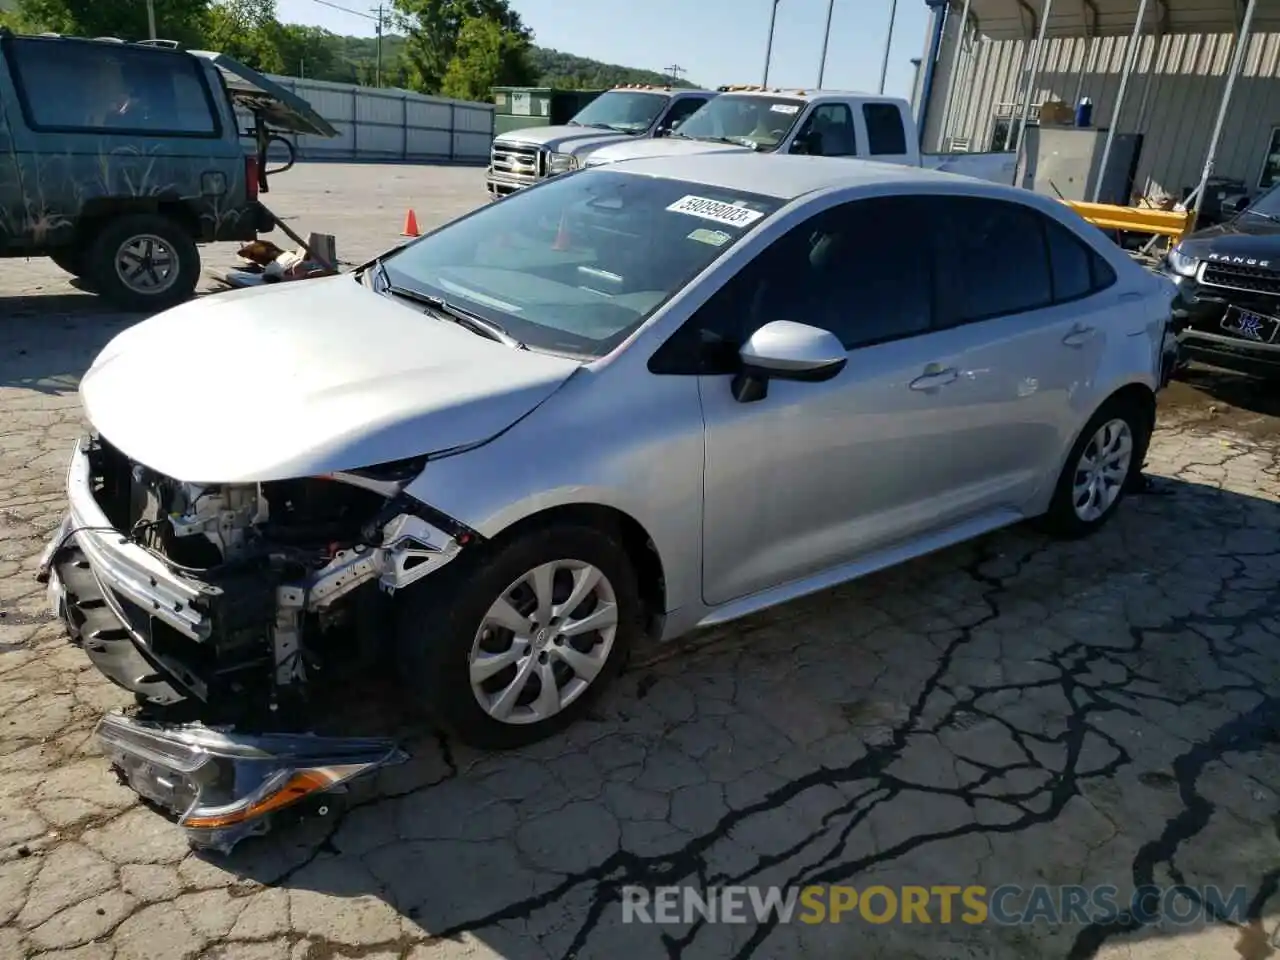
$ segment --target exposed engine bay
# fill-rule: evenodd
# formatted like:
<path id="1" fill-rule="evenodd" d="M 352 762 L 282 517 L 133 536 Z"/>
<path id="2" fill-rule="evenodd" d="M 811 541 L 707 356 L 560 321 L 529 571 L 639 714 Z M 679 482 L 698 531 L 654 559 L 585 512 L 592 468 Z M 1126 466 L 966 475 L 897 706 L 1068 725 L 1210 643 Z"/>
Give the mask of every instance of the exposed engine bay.
<path id="1" fill-rule="evenodd" d="M 132 644 L 154 669 L 144 683 L 105 664 L 86 637 L 86 651 L 115 682 L 136 692 L 140 704 L 163 715 L 213 724 L 252 725 L 255 729 L 286 730 L 307 726 L 308 702 L 320 682 L 333 677 L 341 682 L 378 655 L 392 630 L 388 621 L 391 595 L 451 561 L 462 548 L 479 540 L 479 535 L 399 493 L 402 485 L 423 469 L 421 460 L 354 473 L 256 484 L 199 485 L 168 478 L 130 460 L 101 437 L 82 444 L 94 504 L 125 543 L 145 549 L 196 596 L 185 605 L 153 577 L 145 597 L 112 587 L 111 578 L 85 559 L 72 529 L 63 548 L 50 551 L 49 560 L 84 620 L 97 603 L 75 603 L 93 590 L 85 575 L 96 580 L 105 605 L 125 626 Z"/>

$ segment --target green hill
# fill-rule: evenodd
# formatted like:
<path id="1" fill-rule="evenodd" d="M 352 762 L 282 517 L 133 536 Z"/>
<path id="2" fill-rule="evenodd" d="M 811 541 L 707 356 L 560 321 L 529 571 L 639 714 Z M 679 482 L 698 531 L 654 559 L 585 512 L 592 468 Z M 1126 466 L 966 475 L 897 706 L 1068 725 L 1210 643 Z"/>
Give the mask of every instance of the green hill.
<path id="1" fill-rule="evenodd" d="M 534 46 L 531 51 L 530 60 L 541 86 L 568 89 L 604 89 L 623 84 L 667 84 L 689 88 L 698 86 L 688 81 L 679 80 L 657 71 L 606 63 L 552 49 Z M 374 82 L 377 48 L 375 38 L 331 35 L 330 48 L 333 55 L 311 70 L 302 67 L 307 76 L 318 79 L 369 84 Z M 388 33 L 382 40 L 383 84 L 387 86 L 406 86 L 406 79 L 403 64 L 404 37 Z"/>

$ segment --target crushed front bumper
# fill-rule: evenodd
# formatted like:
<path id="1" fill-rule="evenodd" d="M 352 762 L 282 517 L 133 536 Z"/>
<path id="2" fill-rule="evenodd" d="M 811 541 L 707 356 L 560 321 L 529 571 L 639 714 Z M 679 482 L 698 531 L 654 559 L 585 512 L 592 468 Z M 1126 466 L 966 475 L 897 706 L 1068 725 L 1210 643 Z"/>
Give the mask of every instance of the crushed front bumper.
<path id="1" fill-rule="evenodd" d="M 98 669 L 111 681 L 157 706 L 206 700 L 209 690 L 198 664 L 212 634 L 230 617 L 241 617 L 239 597 L 226 597 L 222 588 L 176 574 L 163 560 L 116 531 L 94 497 L 87 443 L 81 441 L 73 453 L 67 479 L 69 510 L 41 556 L 38 577 L 46 583 L 49 606 Z M 105 755 L 138 794 L 176 815 L 193 846 L 227 851 L 246 836 L 266 832 L 274 815 L 305 800 L 325 807 L 323 796 L 344 791 L 347 781 L 408 757 L 387 739 L 317 737 L 309 734 L 247 733 L 202 725 L 144 722 L 113 713 L 102 720 L 96 733 Z"/>

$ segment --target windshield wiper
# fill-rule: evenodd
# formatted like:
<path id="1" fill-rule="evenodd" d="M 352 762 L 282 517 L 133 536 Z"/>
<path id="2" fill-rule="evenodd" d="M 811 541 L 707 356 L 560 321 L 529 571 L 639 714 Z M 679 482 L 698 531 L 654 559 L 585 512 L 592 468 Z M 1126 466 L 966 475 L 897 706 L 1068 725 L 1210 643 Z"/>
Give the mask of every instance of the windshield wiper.
<path id="1" fill-rule="evenodd" d="M 444 318 L 461 326 L 476 334 L 498 342 L 515 349 L 528 350 L 527 345 L 512 336 L 500 325 L 450 303 L 442 297 L 398 286 L 390 282 L 383 265 L 379 260 L 377 267 L 380 280 L 380 291 L 429 307 Z"/>
<path id="2" fill-rule="evenodd" d="M 760 145 L 757 142 L 745 137 L 705 136 L 690 136 L 686 135 L 689 139 L 693 139 L 747 147 L 753 150 L 758 150 Z"/>
<path id="3" fill-rule="evenodd" d="M 1280 216 L 1274 215 L 1253 209 L 1247 208 L 1243 212 L 1247 214 L 1251 214 L 1262 218 L 1272 222 L 1280 222 Z"/>

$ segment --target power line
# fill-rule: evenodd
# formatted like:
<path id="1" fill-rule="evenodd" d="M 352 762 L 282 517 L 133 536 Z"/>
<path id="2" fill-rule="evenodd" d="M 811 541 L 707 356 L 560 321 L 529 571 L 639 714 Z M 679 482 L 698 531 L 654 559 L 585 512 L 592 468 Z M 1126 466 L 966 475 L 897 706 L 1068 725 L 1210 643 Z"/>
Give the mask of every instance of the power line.
<path id="1" fill-rule="evenodd" d="M 312 0 L 312 2 L 356 16 L 382 23 L 383 17 L 379 14 L 358 11 L 326 0 Z"/>
<path id="2" fill-rule="evenodd" d="M 687 70 L 678 64 L 673 64 L 664 68 L 664 74 L 678 81 L 680 78 L 681 74 L 687 73 Z"/>
<path id="3" fill-rule="evenodd" d="M 382 84 L 382 72 L 383 50 L 382 44 L 385 26 L 389 24 L 389 19 L 385 13 L 383 5 L 379 4 L 376 14 L 358 11 L 327 0 L 312 0 L 316 3 L 355 16 L 375 21 L 376 52 L 375 69 L 375 86 L 380 88 Z"/>

